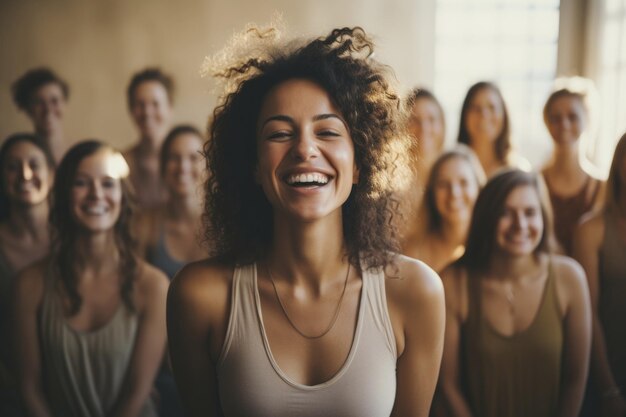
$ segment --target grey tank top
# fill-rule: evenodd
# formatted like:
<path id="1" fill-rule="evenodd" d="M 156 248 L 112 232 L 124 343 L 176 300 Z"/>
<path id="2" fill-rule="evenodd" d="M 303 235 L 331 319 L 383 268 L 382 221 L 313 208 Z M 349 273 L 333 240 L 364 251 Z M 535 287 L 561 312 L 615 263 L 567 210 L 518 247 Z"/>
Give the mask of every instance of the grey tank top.
<path id="1" fill-rule="evenodd" d="M 168 277 L 171 280 L 176 274 L 187 262 L 178 260 L 173 258 L 168 251 L 165 240 L 165 231 L 162 231 L 156 244 L 153 248 L 149 249 L 146 258 L 148 262 L 164 272 Z"/>
<path id="2" fill-rule="evenodd" d="M 60 299 L 47 283 L 40 315 L 39 331 L 43 354 L 42 369 L 44 391 L 53 416 L 81 417 L 85 416 L 98 417 L 109 416 L 119 397 L 129 364 L 135 341 L 138 325 L 137 315 L 128 310 L 122 302 L 113 317 L 101 328 L 88 332 L 76 331 L 69 326 L 63 313 Z M 147 401 L 139 415 L 143 417 L 155 417 L 157 413 L 151 399 Z"/>
<path id="3" fill-rule="evenodd" d="M 286 417 L 291 416 L 307 417 L 320 416 L 364 417 L 382 417 L 390 415 L 394 404 L 396 389 L 396 344 L 387 309 L 384 276 L 382 272 L 369 272 L 363 269 L 362 286 L 356 329 L 348 357 L 340 369 L 330 380 L 317 385 L 309 386 L 296 383 L 281 371 L 271 352 L 263 324 L 257 281 L 256 264 L 236 268 L 232 284 L 232 299 L 230 317 L 224 345 L 216 367 L 220 402 L 224 416 Z"/>

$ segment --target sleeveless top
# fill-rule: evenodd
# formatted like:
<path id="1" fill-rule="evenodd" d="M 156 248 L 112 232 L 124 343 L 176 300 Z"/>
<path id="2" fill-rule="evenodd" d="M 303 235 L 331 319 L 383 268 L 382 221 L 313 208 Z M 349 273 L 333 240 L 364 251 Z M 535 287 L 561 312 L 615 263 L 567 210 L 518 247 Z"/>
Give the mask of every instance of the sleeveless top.
<path id="1" fill-rule="evenodd" d="M 598 304 L 599 312 L 599 318 L 603 327 L 609 363 L 617 385 L 626 390 L 626 327 L 624 323 L 626 312 L 626 237 L 620 237 L 616 218 L 614 214 L 607 212 L 604 217 L 605 227 L 604 237 L 599 254 L 599 283 L 600 287 Z"/>
<path id="2" fill-rule="evenodd" d="M 39 319 L 39 332 L 42 355 L 42 384 L 49 405 L 54 416 L 83 417 L 104 417 L 109 416 L 119 397 L 128 369 L 138 327 L 138 318 L 121 303 L 112 317 L 105 325 L 93 331 L 83 332 L 74 330 L 66 321 L 60 299 L 52 288 L 50 277 L 46 276 L 47 281 Z M 139 414 L 142 417 L 156 417 L 157 414 L 152 400 L 148 400 Z"/>
<path id="3" fill-rule="evenodd" d="M 554 229 L 556 237 L 568 256 L 572 254 L 573 234 L 578 222 L 583 215 L 591 210 L 600 189 L 600 182 L 594 178 L 588 177 L 583 186 L 573 195 L 563 197 L 559 195 L 546 179 L 546 182 L 554 214 Z"/>
<path id="4" fill-rule="evenodd" d="M 186 262 L 175 259 L 168 252 L 165 241 L 165 231 L 162 231 L 156 245 L 148 250 L 146 258 L 148 262 L 165 273 L 168 277 L 171 280 L 180 269 L 185 266 Z"/>
<path id="5" fill-rule="evenodd" d="M 295 382 L 282 372 L 271 352 L 263 322 L 257 282 L 256 264 L 236 267 L 233 279 L 231 311 L 224 345 L 216 366 L 220 402 L 224 416 L 285 417 L 289 416 L 310 417 L 316 416 L 377 417 L 390 416 L 395 399 L 396 385 L 396 344 L 387 309 L 384 276 L 382 272 L 369 272 L 363 268 L 362 287 L 356 329 L 348 357 L 338 372 L 329 380 L 321 384 L 310 386 Z"/>
<path id="6" fill-rule="evenodd" d="M 552 267 L 550 266 L 540 305 L 535 317 L 528 328 L 512 336 L 505 336 L 495 330 L 482 315 L 480 277 L 468 276 L 468 286 L 469 306 L 468 317 L 462 329 L 462 350 L 463 376 L 466 393 L 473 415 L 483 417 L 555 417 L 558 406 L 563 345 L 563 332 L 561 314 L 559 310 Z"/>

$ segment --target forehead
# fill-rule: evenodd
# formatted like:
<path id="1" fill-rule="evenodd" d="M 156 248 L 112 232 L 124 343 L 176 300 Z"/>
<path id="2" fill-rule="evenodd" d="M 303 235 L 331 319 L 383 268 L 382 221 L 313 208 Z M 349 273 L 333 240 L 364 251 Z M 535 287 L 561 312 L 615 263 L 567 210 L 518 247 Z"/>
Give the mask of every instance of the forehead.
<path id="1" fill-rule="evenodd" d="M 549 110 L 553 111 L 557 110 L 574 109 L 579 110 L 583 110 L 584 108 L 582 99 L 580 97 L 573 95 L 563 95 L 552 100 L 552 102 L 549 107 Z"/>
<path id="2" fill-rule="evenodd" d="M 417 99 L 414 104 L 412 108 L 412 112 L 414 115 L 418 115 L 423 112 L 433 114 L 439 114 L 440 110 L 437 104 L 431 99 L 426 97 L 422 97 Z"/>
<path id="3" fill-rule="evenodd" d="M 35 96 L 48 95 L 64 95 L 61 85 L 54 81 L 50 81 L 42 85 L 35 90 L 34 94 Z"/>
<path id="4" fill-rule="evenodd" d="M 6 154 L 6 158 L 31 158 L 35 157 L 38 158 L 45 159 L 45 154 L 39 147 L 32 143 L 26 140 L 22 140 L 14 144 L 8 149 Z"/>
<path id="5" fill-rule="evenodd" d="M 527 207 L 531 206 L 536 207 L 541 206 L 540 198 L 537 190 L 534 186 L 530 185 L 519 185 L 511 190 L 507 197 L 505 201 L 505 207 Z"/>
<path id="6" fill-rule="evenodd" d="M 472 169 L 470 164 L 467 160 L 462 157 L 458 156 L 452 156 L 444 161 L 441 165 L 438 171 L 438 177 L 453 175 L 459 175 L 472 176 L 473 174 Z"/>
<path id="7" fill-rule="evenodd" d="M 109 177 L 119 179 L 126 177 L 130 171 L 125 160 L 121 154 L 107 149 L 102 149 L 84 158 L 79 164 L 77 170 L 77 175 L 83 175 L 91 177 Z"/>
<path id="8" fill-rule="evenodd" d="M 202 147 L 203 141 L 197 134 L 190 132 L 185 132 L 177 135 L 171 142 L 168 147 L 167 151 L 168 153 L 173 151 L 192 148 L 194 149 L 198 149 Z"/>
<path id="9" fill-rule="evenodd" d="M 492 88 L 487 86 L 488 87 L 483 87 L 475 91 L 471 99 L 471 103 L 482 102 L 491 102 L 500 103 L 500 97 L 498 93 Z"/>
<path id="10" fill-rule="evenodd" d="M 311 116 L 330 113 L 335 114 L 339 113 L 327 91 L 318 84 L 312 81 L 305 79 L 292 79 L 282 82 L 273 87 L 267 94 L 262 103 L 258 121 L 262 121 L 269 117 L 279 114 L 299 116 Z"/>
<path id="11" fill-rule="evenodd" d="M 147 80 L 138 84 L 135 88 L 133 92 L 133 99 L 137 100 L 140 99 L 154 99 L 169 100 L 168 92 L 164 85 L 160 82 L 156 80 Z"/>

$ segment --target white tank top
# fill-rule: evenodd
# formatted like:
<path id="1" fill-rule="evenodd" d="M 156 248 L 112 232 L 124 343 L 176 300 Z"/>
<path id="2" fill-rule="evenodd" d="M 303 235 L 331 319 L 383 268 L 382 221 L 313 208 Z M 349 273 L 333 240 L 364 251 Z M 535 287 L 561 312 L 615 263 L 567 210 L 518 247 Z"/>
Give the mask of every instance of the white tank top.
<path id="1" fill-rule="evenodd" d="M 255 263 L 236 268 L 233 276 L 231 311 L 224 345 L 216 367 L 220 402 L 224 417 L 242 416 L 271 417 L 299 416 L 386 417 L 390 415 L 394 404 L 396 389 L 396 344 L 387 308 L 383 271 L 373 272 L 363 269 L 362 286 L 357 322 L 353 342 L 346 360 L 338 372 L 329 380 L 321 384 L 310 386 L 294 382 L 282 372 L 272 355 L 263 324 L 257 281 L 257 271 Z"/>

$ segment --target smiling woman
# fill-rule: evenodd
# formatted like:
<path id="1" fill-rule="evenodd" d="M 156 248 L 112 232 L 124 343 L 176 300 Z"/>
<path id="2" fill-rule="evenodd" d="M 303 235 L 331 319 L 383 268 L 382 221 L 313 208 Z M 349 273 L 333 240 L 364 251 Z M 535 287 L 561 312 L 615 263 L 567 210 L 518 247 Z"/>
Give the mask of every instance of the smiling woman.
<path id="1" fill-rule="evenodd" d="M 156 415 L 154 405 L 149 397 L 155 375 L 163 353 L 165 342 L 164 316 L 167 281 L 161 273 L 136 258 L 129 227 L 132 211 L 132 199 L 126 177 L 129 171 L 120 153 L 99 141 L 84 141 L 71 148 L 61 162 L 54 188 L 54 203 L 51 211 L 52 243 L 51 256 L 21 271 L 16 283 L 16 348 L 21 392 L 28 412 L 33 415 L 80 416 Z"/>
<path id="2" fill-rule="evenodd" d="M 317 40 L 276 43 L 276 30 L 251 29 L 239 39 L 249 43 L 254 53 L 213 73 L 228 80 L 230 87 L 215 111 L 205 152 L 207 159 L 206 235 L 213 245 L 213 258 L 186 266 L 173 281 L 168 302 L 168 328 L 172 362 L 181 395 L 191 416 L 307 416 L 330 415 L 355 416 L 426 416 L 432 399 L 442 349 L 444 312 L 441 283 L 434 273 L 420 262 L 396 254 L 396 234 L 391 217 L 396 204 L 392 197 L 392 177 L 402 169 L 395 166 L 407 144 L 398 97 L 388 82 L 386 69 L 370 57 L 374 46 L 361 28 L 343 28 Z M 238 56 L 230 51 L 222 56 Z"/>
<path id="3" fill-rule="evenodd" d="M 442 273 L 446 297 L 446 333 L 441 380 L 442 393 L 453 416 L 522 417 L 578 416 L 588 369 L 591 329 L 590 303 L 584 272 L 574 260 L 551 253 L 551 217 L 546 193 L 537 175 L 516 170 L 508 170 L 495 175 L 483 188 L 475 204 L 464 255 Z"/>

